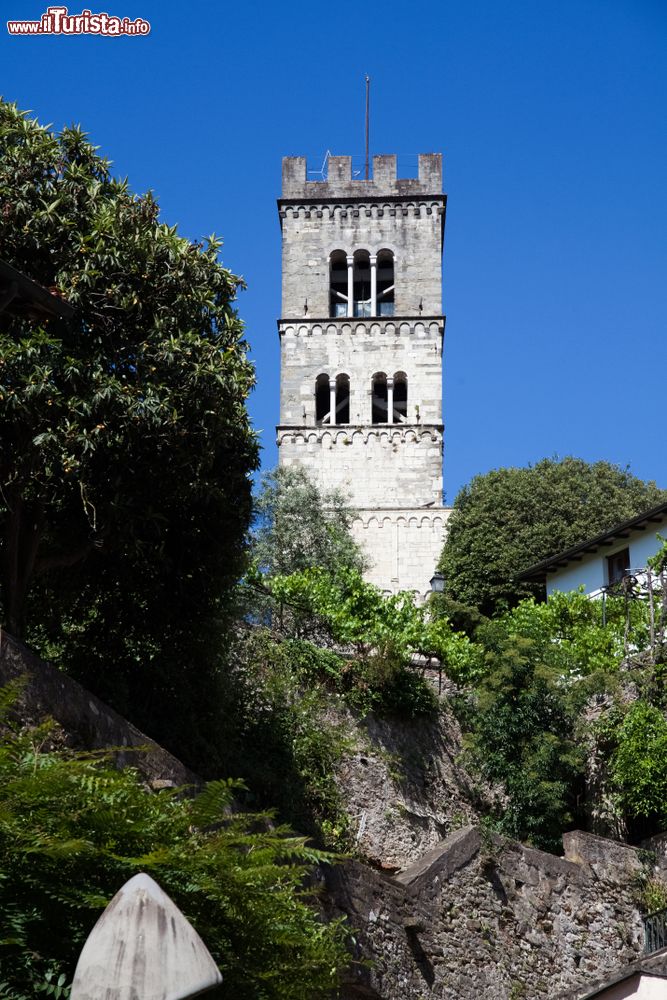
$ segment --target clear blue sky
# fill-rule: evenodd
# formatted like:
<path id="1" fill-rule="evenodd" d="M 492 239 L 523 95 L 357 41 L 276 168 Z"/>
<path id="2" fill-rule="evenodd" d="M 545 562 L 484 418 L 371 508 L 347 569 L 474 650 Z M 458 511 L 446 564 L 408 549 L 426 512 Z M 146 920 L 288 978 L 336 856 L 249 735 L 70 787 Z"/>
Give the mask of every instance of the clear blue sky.
<path id="1" fill-rule="evenodd" d="M 277 422 L 279 361 L 276 321 L 280 307 L 280 237 L 276 211 L 282 155 L 305 154 L 317 169 L 327 149 L 339 154 L 363 152 L 363 75 L 372 76 L 372 152 L 396 152 L 407 176 L 419 152 L 443 151 L 449 200 L 445 246 L 445 487 L 448 502 L 474 474 L 502 465 L 523 465 L 554 454 L 609 459 L 667 487 L 665 416 L 667 284 L 667 4 L 662 0 L 443 0 L 425 2 L 237 3 L 161 0 L 86 0 L 89 9 L 150 20 L 150 37 L 129 39 L 73 37 L 10 38 L 0 25 L 0 93 L 57 127 L 79 121 L 136 191 L 155 190 L 165 220 L 193 239 L 214 231 L 224 237 L 223 262 L 249 283 L 239 302 L 259 379 L 250 406 L 268 468 L 276 462 L 273 425 Z M 5 0 L 3 18 L 39 17 L 48 4 Z M 79 13 L 84 4 L 69 3 L 70 13 Z"/>

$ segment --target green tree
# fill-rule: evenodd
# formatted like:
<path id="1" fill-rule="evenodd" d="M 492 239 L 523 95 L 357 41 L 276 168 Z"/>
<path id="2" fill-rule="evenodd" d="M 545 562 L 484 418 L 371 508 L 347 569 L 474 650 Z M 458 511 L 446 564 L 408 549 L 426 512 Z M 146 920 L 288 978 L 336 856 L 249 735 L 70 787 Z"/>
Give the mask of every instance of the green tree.
<path id="1" fill-rule="evenodd" d="M 660 709 L 640 699 L 632 705 L 623 719 L 616 733 L 617 745 L 612 757 L 611 774 L 621 799 L 621 804 L 630 820 L 647 820 L 653 823 L 653 830 L 663 830 L 667 819 L 667 721 Z"/>
<path id="2" fill-rule="evenodd" d="M 257 447 L 244 404 L 255 378 L 233 302 L 241 281 L 218 263 L 219 240 L 194 245 L 160 220 L 154 197 L 133 195 L 76 127 L 55 135 L 4 101 L 0 105 L 0 242 L 4 258 L 42 285 L 57 289 L 76 310 L 72 320 L 3 316 L 0 328 L 0 594 L 4 623 L 15 635 L 25 634 L 44 651 L 55 654 L 86 682 L 105 680 L 103 694 L 144 726 L 160 716 L 160 700 L 174 703 L 162 722 L 166 732 L 178 713 L 178 696 L 190 683 L 178 682 L 178 669 L 190 663 L 196 673 L 207 636 L 217 635 L 226 597 L 243 568 L 245 538 L 251 510 L 250 473 L 257 465 Z M 154 666 L 170 658 L 173 670 Z"/>
<path id="3" fill-rule="evenodd" d="M 560 852 L 562 831 L 571 823 L 582 779 L 584 757 L 575 737 L 576 713 L 559 669 L 545 662 L 535 641 L 519 636 L 499 640 L 497 647 L 487 650 L 487 672 L 477 690 L 471 735 L 469 739 L 473 759 L 484 777 L 493 783 L 501 783 L 509 799 L 496 817 L 497 829 L 509 836 L 547 850 Z"/>
<path id="4" fill-rule="evenodd" d="M 343 496 L 335 490 L 324 494 L 301 468 L 279 468 L 265 474 L 255 505 L 256 525 L 253 537 L 253 555 L 260 569 L 269 576 L 286 575 L 313 567 L 320 567 L 332 574 L 346 568 L 364 570 L 364 560 L 360 549 L 351 536 L 352 513 L 346 506 Z"/>
<path id="5" fill-rule="evenodd" d="M 83 942 L 111 897 L 136 871 L 147 870 L 173 899 L 200 934 L 223 972 L 224 984 L 217 995 L 250 1000 L 304 1000 L 329 994 L 347 961 L 342 927 L 321 922 L 303 883 L 313 864 L 322 858 L 284 828 L 273 828 L 268 814 L 233 814 L 228 807 L 239 783 L 214 781 L 195 798 L 175 791 L 150 792 L 132 769 L 115 770 L 98 755 L 45 749 L 45 744 L 57 734 L 47 725 L 34 731 L 4 731 L 0 744 L 0 995 L 11 1000 L 28 1000 L 60 980 L 70 984 Z"/>
<path id="6" fill-rule="evenodd" d="M 446 577 L 446 594 L 454 600 L 473 607 L 489 616 L 514 605 L 524 596 L 542 596 L 540 585 L 517 582 L 516 576 L 531 565 L 643 511 L 664 500 L 667 495 L 651 482 L 643 482 L 624 469 L 606 462 L 589 463 L 568 456 L 562 460 L 545 459 L 530 467 L 498 469 L 477 477 L 457 495 L 439 567 Z"/>

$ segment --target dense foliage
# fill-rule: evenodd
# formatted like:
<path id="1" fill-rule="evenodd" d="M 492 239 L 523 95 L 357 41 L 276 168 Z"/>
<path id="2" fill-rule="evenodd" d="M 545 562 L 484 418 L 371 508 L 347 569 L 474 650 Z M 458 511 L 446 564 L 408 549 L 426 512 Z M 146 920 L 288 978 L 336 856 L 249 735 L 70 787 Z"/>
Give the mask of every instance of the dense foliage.
<path id="1" fill-rule="evenodd" d="M 659 804 L 665 778 L 663 735 L 666 731 L 663 646 L 650 647 L 651 613 L 649 601 L 608 598 L 604 605 L 579 593 L 555 594 L 544 604 L 527 598 L 512 610 L 477 626 L 474 641 L 457 643 L 458 658 L 449 671 L 462 687 L 455 705 L 465 730 L 469 764 L 503 792 L 490 819 L 499 831 L 549 850 L 559 851 L 561 833 L 576 823 L 586 827 L 593 803 L 586 799 L 585 778 L 589 758 L 599 756 L 598 794 L 603 794 L 616 815 L 607 817 L 615 829 L 627 829 L 638 837 L 657 831 L 667 818 Z M 605 707 L 589 720 L 587 710 L 598 702 Z M 633 703 L 628 692 L 640 691 L 643 699 Z"/>
<path id="2" fill-rule="evenodd" d="M 549 850 L 559 851 L 561 833 L 571 823 L 577 793 L 581 791 L 584 756 L 575 738 L 575 713 L 558 669 L 543 660 L 533 640 L 516 636 L 502 642 L 487 652 L 487 673 L 477 689 L 471 743 L 474 761 L 488 780 L 501 783 L 508 800 L 497 816 L 497 829 L 511 837 L 534 844 Z"/>
<path id="3" fill-rule="evenodd" d="M 667 496 L 652 483 L 643 482 L 625 470 L 606 462 L 589 463 L 570 457 L 561 460 L 545 459 L 527 468 L 505 468 L 477 476 L 456 497 L 440 564 L 446 580 L 446 594 L 457 602 L 474 607 L 488 616 L 512 606 L 524 596 L 541 596 L 539 585 L 517 581 L 517 575 L 534 564 L 598 533 L 663 501 Z"/>
<path id="4" fill-rule="evenodd" d="M 660 709 L 644 700 L 638 700 L 629 708 L 616 732 L 617 745 L 612 760 L 612 773 L 622 806 L 628 815 L 634 819 L 651 819 L 660 830 L 667 826 L 667 720 Z"/>
<path id="5" fill-rule="evenodd" d="M 349 846 L 349 823 L 338 784 L 337 770 L 343 756 L 354 743 L 343 721 L 333 716 L 331 699 L 337 680 L 347 676 L 345 660 L 304 640 L 291 639 L 277 640 L 275 634 L 262 627 L 240 630 L 231 650 L 230 667 L 220 708 L 220 770 L 243 779 L 253 791 L 248 804 L 271 803 L 283 821 L 328 847 L 346 850 Z"/>
<path id="6" fill-rule="evenodd" d="M 284 576 L 250 572 L 245 579 L 246 600 L 256 613 L 258 596 L 266 625 L 261 624 L 252 613 L 231 647 L 220 722 L 221 770 L 245 778 L 262 801 L 274 804 L 283 818 L 330 847 L 349 848 L 349 822 L 337 783 L 338 764 L 354 741 L 333 709 L 338 703 L 360 719 L 371 713 L 408 718 L 436 713 L 437 701 L 419 663 L 413 663 L 413 656 L 422 650 L 433 654 L 439 637 L 455 646 L 456 639 L 445 622 L 431 622 L 425 608 L 417 608 L 408 593 L 387 597 L 363 579 L 356 569 L 340 567 L 335 572 L 315 566 Z"/>
<path id="7" fill-rule="evenodd" d="M 151 874 L 195 925 L 225 977 L 219 996 L 257 1000 L 303 1000 L 328 994 L 346 960 L 342 928 L 320 922 L 301 883 L 318 855 L 283 828 L 273 828 L 266 815 L 229 813 L 235 783 L 215 781 L 193 799 L 171 791 L 149 792 L 132 770 L 115 771 L 96 755 L 46 748 L 55 733 L 46 727 L 28 732 L 5 730 L 0 746 L 0 995 L 8 1000 L 31 998 L 60 980 L 69 984 L 82 944 L 108 901 L 126 880 L 141 869 Z"/>
<path id="8" fill-rule="evenodd" d="M 340 494 L 334 491 L 323 494 L 302 468 L 279 468 L 265 475 L 254 506 L 256 520 L 252 541 L 253 556 L 260 570 L 268 576 L 285 575 L 317 566 L 333 574 L 344 568 L 363 570 L 364 562 L 359 546 L 353 541 L 351 534 L 352 515 Z"/>
<path id="9" fill-rule="evenodd" d="M 435 709 L 432 692 L 413 665 L 414 657 L 442 656 L 453 638 L 448 623 L 431 618 L 426 607 L 416 605 L 411 594 L 404 592 L 388 596 L 364 580 L 356 569 L 342 569 L 334 576 L 318 566 L 297 573 L 272 578 L 269 587 L 271 597 L 278 607 L 283 627 L 297 637 L 313 637 L 339 651 L 348 661 L 348 688 L 366 691 L 367 697 L 360 700 L 359 708 L 387 710 L 409 715 Z"/>
<path id="10" fill-rule="evenodd" d="M 211 684 L 203 664 L 204 652 L 220 644 L 220 620 L 229 592 L 242 569 L 250 506 L 250 473 L 257 463 L 257 449 L 244 404 L 254 380 L 233 301 L 241 281 L 218 263 L 219 240 L 194 245 L 161 221 L 152 195 L 137 196 L 110 174 L 109 165 L 76 127 L 55 135 L 4 101 L 0 105 L 0 242 L 4 258 L 31 278 L 63 295 L 76 310 L 72 320 L 3 316 L 0 332 L 0 522 L 1 554 L 0 597 L 5 626 L 29 639 L 153 734 L 174 744 L 178 732 L 195 732 L 194 718 L 210 702 Z M 201 695 L 195 694 L 194 676 L 201 680 Z"/>

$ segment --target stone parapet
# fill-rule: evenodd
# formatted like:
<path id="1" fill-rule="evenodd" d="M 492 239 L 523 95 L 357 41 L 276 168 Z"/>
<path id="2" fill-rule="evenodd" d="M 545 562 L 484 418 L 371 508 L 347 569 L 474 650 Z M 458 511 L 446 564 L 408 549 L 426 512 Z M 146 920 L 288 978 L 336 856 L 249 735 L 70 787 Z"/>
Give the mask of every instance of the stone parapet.
<path id="1" fill-rule="evenodd" d="M 373 156 L 373 178 L 368 180 L 352 177 L 352 158 L 348 156 L 330 156 L 327 161 L 327 179 L 313 181 L 307 180 L 307 162 L 305 157 L 284 157 L 282 163 L 282 199 L 307 198 L 326 200 L 348 197 L 381 196 L 391 195 L 400 196 L 427 194 L 438 194 L 442 192 L 442 155 L 438 153 L 419 154 L 418 178 L 397 178 L 397 158 L 395 154 Z"/>

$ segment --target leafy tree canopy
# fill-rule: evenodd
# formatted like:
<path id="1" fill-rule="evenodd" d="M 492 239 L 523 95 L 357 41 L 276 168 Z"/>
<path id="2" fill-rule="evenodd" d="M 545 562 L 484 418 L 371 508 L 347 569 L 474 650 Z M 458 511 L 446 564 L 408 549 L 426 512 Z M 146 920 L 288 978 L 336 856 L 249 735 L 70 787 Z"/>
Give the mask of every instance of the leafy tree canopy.
<path id="1" fill-rule="evenodd" d="M 448 523 L 448 534 L 439 565 L 446 578 L 446 593 L 457 602 L 475 607 L 487 616 L 516 604 L 523 596 L 541 596 L 539 585 L 517 582 L 516 575 L 531 565 L 643 511 L 659 503 L 667 497 L 654 483 L 639 480 L 627 470 L 606 462 L 589 463 L 569 456 L 562 460 L 545 459 L 530 467 L 498 469 L 477 477 L 456 496 L 453 515 Z"/>
<path id="2" fill-rule="evenodd" d="M 56 734 L 48 725 L 24 732 L 5 729 L 0 744 L 0 995 L 11 1000 L 28 1000 L 58 984 L 70 984 L 82 945 L 106 904 L 129 877 L 144 869 L 157 880 L 199 932 L 224 975 L 220 996 L 258 1000 L 301 1000 L 328 995 L 347 960 L 342 927 L 321 922 L 301 885 L 313 862 L 323 858 L 283 828 L 274 828 L 267 814 L 231 814 L 229 806 L 237 784 L 215 780 L 194 798 L 179 791 L 150 792 L 132 769 L 116 770 L 97 755 L 46 748 Z M 8 702 L 6 688 L 0 700 Z"/>
<path id="3" fill-rule="evenodd" d="M 111 176 L 109 166 L 77 127 L 55 134 L 6 102 L 0 102 L 0 243 L 4 257 L 16 268 L 65 297 L 76 311 L 73 320 L 2 316 L 0 326 L 0 594 L 4 624 L 17 635 L 24 633 L 44 652 L 55 656 L 140 724 L 151 726 L 160 712 L 141 712 L 151 699 L 160 700 L 160 670 L 137 681 L 136 675 L 166 654 L 173 657 L 175 674 L 163 683 L 170 699 L 178 701 L 177 668 L 199 660 L 189 643 L 202 641 L 243 567 L 244 541 L 250 515 L 250 473 L 257 465 L 257 447 L 244 404 L 254 378 L 233 300 L 241 281 L 218 263 L 219 240 L 212 236 L 203 244 L 192 244 L 160 220 L 153 195 L 137 196 Z"/>
<path id="4" fill-rule="evenodd" d="M 280 467 L 264 475 L 261 489 L 255 503 L 256 527 L 253 538 L 253 554 L 260 569 L 269 576 L 286 575 L 313 567 L 320 567 L 332 574 L 346 568 L 364 570 L 364 560 L 360 549 L 351 536 L 351 514 L 341 494 L 336 491 L 322 493 L 302 468 Z"/>

